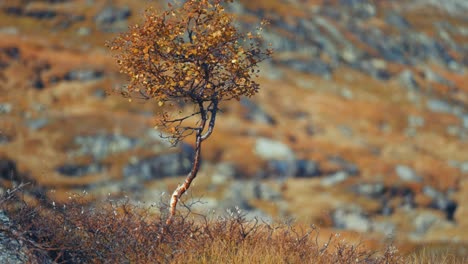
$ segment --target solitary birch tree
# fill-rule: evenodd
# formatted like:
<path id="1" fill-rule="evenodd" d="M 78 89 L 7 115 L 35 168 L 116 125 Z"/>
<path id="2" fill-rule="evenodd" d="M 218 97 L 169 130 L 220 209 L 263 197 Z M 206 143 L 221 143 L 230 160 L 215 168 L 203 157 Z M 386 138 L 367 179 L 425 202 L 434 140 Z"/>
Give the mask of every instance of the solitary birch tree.
<path id="1" fill-rule="evenodd" d="M 221 102 L 233 99 L 239 100 L 241 96 L 252 96 L 258 92 L 260 86 L 254 79 L 258 74 L 258 64 L 270 56 L 271 51 L 262 47 L 261 38 L 262 22 L 255 32 L 241 32 L 234 26 L 234 17 L 225 12 L 224 5 L 233 0 L 188 0 L 181 4 L 168 5 L 168 9 L 161 11 L 150 9 L 146 10 L 143 23 L 134 25 L 127 31 L 107 44 L 114 53 L 121 72 L 129 77 L 129 83 L 123 89 L 122 95 L 131 99 L 136 97 L 155 101 L 161 108 L 161 113 L 157 117 L 157 126 L 170 141 L 174 145 L 190 136 L 194 136 L 195 143 L 192 167 L 184 182 L 178 186 L 171 196 L 168 224 L 172 222 L 176 212 L 176 207 L 180 198 L 187 190 L 197 175 L 200 165 L 202 143 L 212 135 Z M 168 104 L 180 108 L 178 112 L 165 110 Z"/>

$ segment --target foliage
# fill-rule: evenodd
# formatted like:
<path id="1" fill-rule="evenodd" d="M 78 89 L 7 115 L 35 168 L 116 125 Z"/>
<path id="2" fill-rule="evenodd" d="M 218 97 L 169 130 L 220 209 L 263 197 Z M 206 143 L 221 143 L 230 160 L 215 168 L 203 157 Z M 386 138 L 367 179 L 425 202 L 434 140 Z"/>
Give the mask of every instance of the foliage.
<path id="1" fill-rule="evenodd" d="M 169 5 L 169 10 L 158 12 L 151 8 L 146 10 L 144 23 L 135 25 L 114 40 L 109 45 L 111 49 L 117 52 L 117 61 L 122 72 L 129 77 L 129 83 L 122 95 L 132 98 L 154 99 L 161 107 L 168 102 L 186 103 L 195 105 L 194 112 L 172 119 L 166 111 L 159 120 L 159 127 L 166 130 L 172 139 L 174 144 L 188 135 L 205 128 L 201 126 L 182 126 L 183 121 L 198 115 L 202 121 L 207 119 L 207 114 L 215 115 L 219 102 L 243 96 L 252 96 L 259 90 L 259 84 L 252 79 L 258 72 L 258 63 L 267 58 L 272 51 L 262 49 L 260 27 L 257 33 L 242 34 L 234 25 L 233 16 L 226 13 L 221 0 L 190 0 L 179 6 Z"/>

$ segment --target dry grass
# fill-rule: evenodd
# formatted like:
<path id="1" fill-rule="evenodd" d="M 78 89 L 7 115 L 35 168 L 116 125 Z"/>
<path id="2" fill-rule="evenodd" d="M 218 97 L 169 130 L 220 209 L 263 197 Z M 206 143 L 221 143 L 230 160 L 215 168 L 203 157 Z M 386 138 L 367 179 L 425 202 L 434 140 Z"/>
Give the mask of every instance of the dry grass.
<path id="1" fill-rule="evenodd" d="M 24 191 L 17 189 L 0 198 L 0 210 L 6 211 L 13 224 L 11 229 L 0 225 L 1 231 L 28 246 L 31 262 L 40 262 L 48 256 L 58 263 L 312 263 L 404 263 L 403 257 L 399 255 L 394 247 L 389 246 L 385 252 L 374 252 L 361 245 L 353 245 L 340 242 L 332 235 L 324 245 L 318 241 L 318 230 L 312 227 L 307 230 L 302 230 L 290 224 L 270 224 L 257 221 L 247 221 L 244 214 L 240 211 L 227 213 L 225 217 L 210 218 L 190 212 L 190 205 L 185 205 L 186 213 L 179 215 L 172 225 L 165 225 L 166 214 L 153 212 L 166 212 L 166 208 L 144 208 L 132 205 L 127 201 L 107 201 L 103 203 L 91 205 L 82 203 L 84 197 L 75 197 L 67 204 L 52 204 L 45 202 L 40 206 L 29 206 L 24 200 Z"/>

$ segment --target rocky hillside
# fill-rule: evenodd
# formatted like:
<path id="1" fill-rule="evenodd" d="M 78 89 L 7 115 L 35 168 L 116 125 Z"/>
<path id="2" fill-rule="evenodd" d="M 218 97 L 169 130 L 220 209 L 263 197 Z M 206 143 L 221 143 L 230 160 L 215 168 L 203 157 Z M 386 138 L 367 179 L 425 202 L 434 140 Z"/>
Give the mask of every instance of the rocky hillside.
<path id="1" fill-rule="evenodd" d="M 215 132 L 204 148 L 202 170 L 193 187 L 190 199 L 200 199 L 205 203 L 196 208 L 204 212 L 214 210 L 220 213 L 229 208 L 237 207 L 263 219 L 296 218 L 300 223 L 318 225 L 325 229 L 379 239 L 391 236 L 404 243 L 468 244 L 468 34 L 467 3 L 462 0 L 373 1 L 369 0 L 261 0 L 236 2 L 227 8 L 239 18 L 239 27 L 248 32 L 264 17 L 271 22 L 264 36 L 276 51 L 273 59 L 262 66 L 261 91 L 256 97 L 224 104 Z M 153 203 L 168 197 L 163 194 L 174 189 L 191 166 L 192 143 L 189 139 L 177 148 L 170 148 L 153 127 L 159 107 L 152 102 L 129 102 L 119 96 L 118 90 L 125 83 L 104 43 L 140 19 L 148 1 L 11 0 L 0 2 L 0 183 L 6 189 L 19 182 L 34 182 L 28 195 L 30 200 L 66 201 L 72 192 L 88 192 L 91 200 L 108 196 L 117 197 L 129 196 L 132 200 Z M 168 1 L 152 1 L 151 5 L 162 6 Z"/>

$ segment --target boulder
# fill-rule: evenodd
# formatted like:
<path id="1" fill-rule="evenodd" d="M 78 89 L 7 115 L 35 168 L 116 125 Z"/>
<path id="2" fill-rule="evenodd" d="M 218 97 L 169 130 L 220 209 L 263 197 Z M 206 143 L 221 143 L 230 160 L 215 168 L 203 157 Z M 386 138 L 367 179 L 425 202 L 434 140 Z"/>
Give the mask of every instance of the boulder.
<path id="1" fill-rule="evenodd" d="M 103 164 L 98 163 L 94 163 L 87 165 L 79 164 L 67 163 L 56 168 L 56 171 L 63 175 L 73 177 L 78 177 L 90 174 L 100 173 L 104 168 Z"/>
<path id="2" fill-rule="evenodd" d="M 142 180 L 158 179 L 168 177 L 186 175 L 191 171 L 194 154 L 194 150 L 190 145 L 183 144 L 183 145 L 178 152 L 162 154 L 161 155 L 153 156 L 132 162 L 125 166 L 123 170 L 123 174 L 125 178 L 136 177 Z"/>
<path id="3" fill-rule="evenodd" d="M 430 110 L 437 113 L 452 113 L 453 109 L 452 105 L 451 104 L 443 100 L 437 99 L 429 99 L 426 104 L 429 110 Z"/>
<path id="4" fill-rule="evenodd" d="M 350 230 L 361 232 L 367 232 L 371 230 L 372 225 L 372 221 L 368 217 L 362 210 L 361 208 L 355 205 L 351 205 L 349 206 L 341 207 L 333 211 L 332 216 L 332 220 L 335 228 L 341 229 Z"/>
<path id="5" fill-rule="evenodd" d="M 65 74 L 64 79 L 64 80 L 69 81 L 82 81 L 80 82 L 96 80 L 102 78 L 103 74 L 103 72 L 99 70 L 91 69 L 76 69 L 78 70 L 73 70 Z"/>
<path id="6" fill-rule="evenodd" d="M 95 16 L 94 20 L 98 28 L 103 31 L 108 32 L 113 32 L 123 30 L 125 29 L 127 19 L 131 16 L 132 12 L 128 6 L 120 7 L 110 6 L 106 6 Z"/>
<path id="7" fill-rule="evenodd" d="M 318 163 L 314 161 L 302 159 L 296 161 L 296 168 L 297 170 L 295 176 L 298 177 L 306 177 L 304 178 L 314 177 L 322 175 L 322 171 L 321 171 Z"/>
<path id="8" fill-rule="evenodd" d="M 212 183 L 215 185 L 221 185 L 226 183 L 235 178 L 237 172 L 235 167 L 234 164 L 226 163 L 221 163 L 217 164 L 211 177 Z"/>
<path id="9" fill-rule="evenodd" d="M 17 170 L 16 162 L 10 159 L 0 157 L 0 178 L 2 178 L 8 180 L 18 180 L 19 174 Z"/>
<path id="10" fill-rule="evenodd" d="M 99 134 L 95 135 L 83 136 L 78 136 L 74 138 L 74 143 L 78 148 L 72 151 L 72 156 L 82 156 L 89 155 L 98 160 L 104 159 L 106 157 L 113 154 L 127 151 L 133 148 L 138 144 L 138 140 L 133 138 L 127 137 L 123 135 L 117 134 Z"/>
<path id="11" fill-rule="evenodd" d="M 54 263 L 45 253 L 38 249 L 32 249 L 28 248 L 28 244 L 21 241 L 19 237 L 16 237 L 12 234 L 16 233 L 14 226 L 10 219 L 4 211 L 0 210 L 0 263 L 16 264 L 31 263 L 42 263 L 49 264 Z"/>
<path id="12" fill-rule="evenodd" d="M 333 186 L 344 181 L 349 178 L 349 174 L 347 172 L 341 171 L 339 171 L 322 179 L 321 180 L 321 185 L 327 187 Z"/>
<path id="13" fill-rule="evenodd" d="M 449 199 L 448 195 L 441 192 L 437 190 L 430 186 L 425 186 L 423 189 L 423 193 L 432 199 L 431 205 L 430 206 L 435 209 L 443 211 L 446 214 L 447 220 L 454 220 L 454 215 L 458 205 L 454 200 Z"/>
<path id="14" fill-rule="evenodd" d="M 395 167 L 395 171 L 397 175 L 402 181 L 409 182 L 422 182 L 422 177 L 417 174 L 413 169 L 407 166 L 403 165 L 398 165 Z"/>
<path id="15" fill-rule="evenodd" d="M 240 101 L 245 110 L 244 118 L 247 120 L 252 121 L 257 123 L 261 123 L 265 124 L 274 125 L 276 124 L 276 120 L 270 115 L 261 108 L 258 104 L 251 100 L 247 98 L 242 98 L 241 101 Z"/>
<path id="16" fill-rule="evenodd" d="M 11 113 L 13 107 L 11 103 L 0 103 L 0 115 L 4 114 L 8 114 Z"/>
<path id="17" fill-rule="evenodd" d="M 293 151 L 285 144 L 279 141 L 274 140 L 266 138 L 257 138 L 255 145 L 255 152 L 258 156 L 264 160 L 295 160 L 295 155 Z"/>

